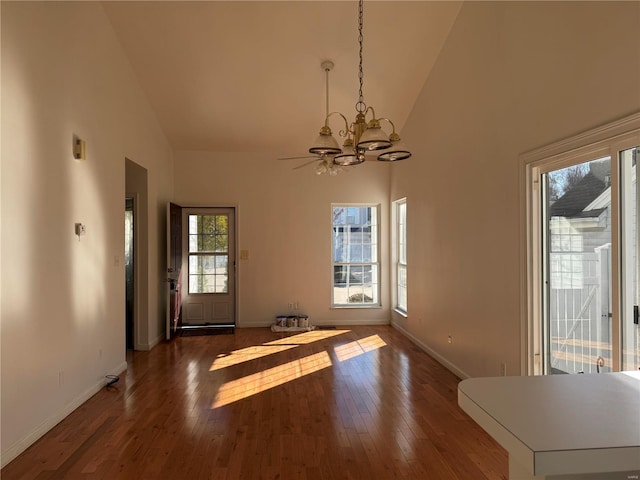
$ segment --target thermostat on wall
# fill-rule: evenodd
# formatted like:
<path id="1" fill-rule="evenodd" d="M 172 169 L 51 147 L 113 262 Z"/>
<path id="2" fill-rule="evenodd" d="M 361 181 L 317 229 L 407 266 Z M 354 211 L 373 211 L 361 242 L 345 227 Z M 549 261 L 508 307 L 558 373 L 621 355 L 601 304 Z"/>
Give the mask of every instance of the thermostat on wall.
<path id="1" fill-rule="evenodd" d="M 85 141 L 74 135 L 73 140 L 73 155 L 75 159 L 82 160 L 86 160 L 86 152 Z"/>

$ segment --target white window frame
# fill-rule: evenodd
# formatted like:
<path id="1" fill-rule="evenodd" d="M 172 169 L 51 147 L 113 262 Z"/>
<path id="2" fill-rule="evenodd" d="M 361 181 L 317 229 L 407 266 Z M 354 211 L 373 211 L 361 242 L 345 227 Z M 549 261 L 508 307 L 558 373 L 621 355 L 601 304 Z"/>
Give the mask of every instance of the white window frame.
<path id="1" fill-rule="evenodd" d="M 521 155 L 520 159 L 521 199 L 520 243 L 524 246 L 521 256 L 521 303 L 520 307 L 521 327 L 521 373 L 528 375 L 539 375 L 543 373 L 543 355 L 544 342 L 542 330 L 543 317 L 541 271 L 543 231 L 538 220 L 541 214 L 542 196 L 540 180 L 542 174 L 597 158 L 611 156 L 612 171 L 612 258 L 620 259 L 619 183 L 619 152 L 640 145 L 640 112 L 614 122 Z M 620 317 L 621 301 L 619 283 L 621 273 L 618 261 L 612 263 L 612 346 L 614 351 L 621 352 L 621 340 Z M 621 355 L 613 355 L 613 371 L 619 371 L 621 366 Z"/>
<path id="2" fill-rule="evenodd" d="M 359 203 L 333 203 L 331 206 L 331 256 L 330 260 L 331 270 L 331 308 L 343 309 L 347 308 L 352 309 L 368 309 L 381 307 L 381 291 L 380 287 L 381 277 L 381 253 L 380 232 L 381 204 Z M 376 262 L 365 262 L 376 266 L 376 270 L 375 293 L 377 301 L 368 304 L 346 303 L 336 303 L 334 296 L 335 288 L 335 284 L 334 267 L 343 263 L 334 263 L 334 234 L 333 230 L 334 222 L 334 208 L 347 208 L 351 207 L 362 208 L 375 208 L 376 230 L 376 234 L 375 238 L 376 244 Z M 345 265 L 352 262 L 346 262 Z"/>
<path id="3" fill-rule="evenodd" d="M 394 310 L 401 315 L 408 316 L 408 280 L 404 286 L 407 304 L 403 306 L 399 303 L 400 294 L 399 273 L 401 268 L 405 268 L 405 279 L 407 279 L 407 231 L 406 229 L 407 225 L 406 217 L 407 211 L 407 199 L 405 197 L 392 202 L 392 224 L 394 227 L 392 233 L 392 243 L 393 247 L 392 256 L 392 263 L 394 267 L 392 270 L 392 285 L 394 286 L 392 296 Z M 405 246 L 405 255 L 404 262 L 401 256 L 401 242 L 404 238 Z M 400 210 L 403 206 L 405 210 L 404 219 L 405 223 L 401 225 L 400 221 L 401 217 Z M 404 235 L 401 235 L 401 228 L 404 228 Z"/>

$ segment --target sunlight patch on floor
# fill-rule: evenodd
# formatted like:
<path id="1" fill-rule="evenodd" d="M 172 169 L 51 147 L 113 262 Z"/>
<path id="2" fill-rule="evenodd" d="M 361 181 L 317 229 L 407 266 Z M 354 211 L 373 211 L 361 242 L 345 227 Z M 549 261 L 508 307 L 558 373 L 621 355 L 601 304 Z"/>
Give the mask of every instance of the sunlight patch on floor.
<path id="1" fill-rule="evenodd" d="M 260 346 L 253 346 L 233 351 L 228 354 L 220 354 L 214 361 L 209 370 L 210 371 L 218 370 L 245 362 L 257 359 L 269 355 L 295 348 L 297 345 L 264 345 Z"/>
<path id="2" fill-rule="evenodd" d="M 264 345 L 282 345 L 291 344 L 300 345 L 307 344 L 322 340 L 346 333 L 347 333 L 351 330 L 315 330 L 306 332 L 265 343 Z"/>
<path id="3" fill-rule="evenodd" d="M 277 366 L 227 383 L 223 385 L 218 393 L 212 406 L 215 409 L 249 397 L 325 368 L 332 366 L 331 360 L 327 352 L 323 351 L 318 353 Z"/>
<path id="4" fill-rule="evenodd" d="M 220 389 L 212 405 L 213 409 L 218 408 L 263 392 L 318 371 L 333 365 L 327 350 L 307 356 L 225 383 Z M 279 348 L 283 351 L 308 343 L 347 332 L 349 330 L 335 331 L 308 332 L 266 343 L 261 346 L 249 347 L 218 358 L 210 370 L 214 370 L 273 353 Z M 333 348 L 340 363 L 363 354 L 383 347 L 388 345 L 376 334 Z M 226 364 L 222 362 L 237 362 Z M 237 360 L 232 357 L 237 356 Z"/>
<path id="5" fill-rule="evenodd" d="M 219 354 L 210 367 L 208 371 L 214 371 L 264 357 L 291 349 L 301 345 L 305 345 L 349 332 L 349 330 L 316 330 L 289 336 L 260 345 L 256 345 L 237 350 L 224 354 Z"/>
<path id="6" fill-rule="evenodd" d="M 381 348 L 387 345 L 377 334 L 360 339 L 359 340 L 335 347 L 334 351 L 340 362 L 348 360 L 367 352 Z"/>

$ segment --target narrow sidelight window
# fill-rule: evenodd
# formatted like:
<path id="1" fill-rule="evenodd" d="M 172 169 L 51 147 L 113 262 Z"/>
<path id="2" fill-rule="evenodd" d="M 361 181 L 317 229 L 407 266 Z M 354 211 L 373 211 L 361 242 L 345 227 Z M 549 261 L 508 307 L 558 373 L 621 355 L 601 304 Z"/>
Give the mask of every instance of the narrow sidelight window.
<path id="1" fill-rule="evenodd" d="M 395 301 L 395 309 L 403 313 L 407 314 L 407 252 L 406 213 L 407 203 L 405 198 L 394 202 L 395 225 L 394 242 L 395 286 L 396 284 Z"/>

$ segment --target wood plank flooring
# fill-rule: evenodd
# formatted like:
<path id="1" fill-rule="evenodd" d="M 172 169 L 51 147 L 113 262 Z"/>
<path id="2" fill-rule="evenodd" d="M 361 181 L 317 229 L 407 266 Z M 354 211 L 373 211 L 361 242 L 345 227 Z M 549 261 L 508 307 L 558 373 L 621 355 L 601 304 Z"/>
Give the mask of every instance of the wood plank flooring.
<path id="1" fill-rule="evenodd" d="M 239 329 L 232 335 L 181 337 L 146 352 L 131 352 L 128 369 L 114 388 L 101 390 L 0 472 L 1 480 L 90 479 L 190 479 L 303 479 L 377 479 L 490 480 L 507 479 L 507 453 L 457 407 L 457 384 L 460 380 L 390 326 L 356 326 L 294 334 L 273 333 L 267 328 Z"/>

